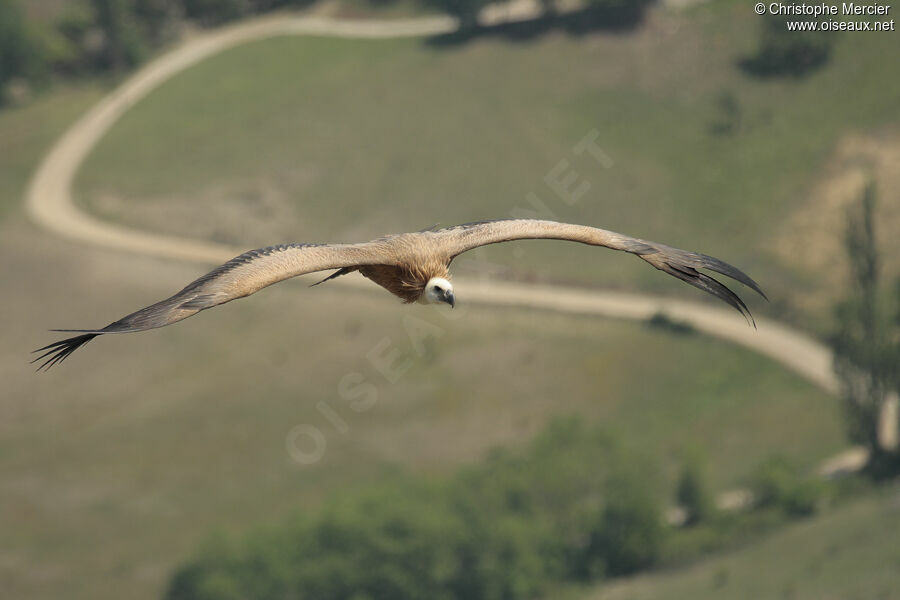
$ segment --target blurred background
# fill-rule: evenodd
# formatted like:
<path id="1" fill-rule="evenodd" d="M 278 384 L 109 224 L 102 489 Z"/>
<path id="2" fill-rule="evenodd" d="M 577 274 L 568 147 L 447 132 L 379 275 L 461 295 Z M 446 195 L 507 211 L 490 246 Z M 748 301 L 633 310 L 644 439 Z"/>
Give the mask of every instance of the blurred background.
<path id="1" fill-rule="evenodd" d="M 476 0 L 0 0 L 0 314 L 0 594 L 5 598 L 333 599 L 900 598 L 900 500 L 896 397 L 900 378 L 900 40 L 896 31 L 790 32 L 784 16 L 756 14 L 750 0 L 516 0 L 493 4 Z M 700 293 L 624 255 L 560 242 L 536 241 L 480 249 L 454 263 L 459 304 L 453 314 L 403 306 L 379 288 L 292 281 L 160 331 L 100 338 L 48 373 L 34 374 L 28 351 L 57 339 L 47 328 L 96 328 L 172 293 L 209 269 L 208 257 L 285 242 L 365 241 L 385 234 L 508 216 L 534 216 L 601 227 L 720 257 L 752 274 L 772 300 L 746 297 L 764 332 L 778 323 L 827 358 L 826 372 L 815 382 L 761 354 L 707 335 L 665 311 L 639 321 L 467 302 L 465 282 L 502 282 L 643 294 L 715 306 Z M 140 251 L 101 243 L 55 204 L 37 222 L 25 208 L 30 179 L 72 124 L 144 69 L 203 47 L 209 54 L 127 99 L 121 117 L 89 143 L 85 163 L 46 172 L 78 209 L 128 237 L 143 232 L 202 243 L 209 253 Z M 889 22 L 891 15 L 834 17 L 836 21 Z"/>

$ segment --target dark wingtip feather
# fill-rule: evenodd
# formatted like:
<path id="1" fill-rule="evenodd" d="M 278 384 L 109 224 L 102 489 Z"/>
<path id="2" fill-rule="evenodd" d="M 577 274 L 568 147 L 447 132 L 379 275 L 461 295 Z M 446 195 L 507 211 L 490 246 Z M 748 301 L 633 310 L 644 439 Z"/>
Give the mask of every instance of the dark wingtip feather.
<path id="1" fill-rule="evenodd" d="M 697 271 L 693 268 L 666 262 L 664 270 L 668 273 L 697 288 L 707 292 L 729 304 L 744 316 L 748 323 L 756 329 L 757 325 L 749 309 L 739 296 L 726 286 L 712 277 Z"/>
<path id="2" fill-rule="evenodd" d="M 31 361 L 32 364 L 39 361 L 44 360 L 37 368 L 36 371 L 45 371 L 57 364 L 63 361 L 76 350 L 94 338 L 101 334 L 93 332 L 58 341 L 37 349 L 31 353 L 45 352 Z"/>
<path id="3" fill-rule="evenodd" d="M 700 254 L 701 260 L 701 266 L 729 277 L 747 286 L 755 291 L 767 301 L 769 301 L 767 296 L 756 282 L 745 273 L 739 269 L 723 261 L 707 255 Z"/>
<path id="4" fill-rule="evenodd" d="M 768 301 L 768 298 L 757 283 L 741 270 L 719 259 L 706 255 L 682 250 L 659 244 L 645 243 L 653 248 L 653 252 L 637 252 L 641 258 L 655 267 L 720 299 L 739 311 L 753 328 L 757 328 L 755 320 L 743 300 L 729 288 L 714 278 L 697 270 L 705 269 L 725 275 L 745 285 L 759 294 Z"/>

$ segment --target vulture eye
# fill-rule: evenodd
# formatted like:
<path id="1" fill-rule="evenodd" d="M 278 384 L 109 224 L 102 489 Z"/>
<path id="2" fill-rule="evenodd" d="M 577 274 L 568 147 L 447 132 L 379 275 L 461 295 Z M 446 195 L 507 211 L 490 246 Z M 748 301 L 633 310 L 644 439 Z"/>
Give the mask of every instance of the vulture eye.
<path id="1" fill-rule="evenodd" d="M 435 286 L 435 288 L 434 289 L 439 292 L 443 292 L 443 288 L 442 288 L 439 286 Z"/>

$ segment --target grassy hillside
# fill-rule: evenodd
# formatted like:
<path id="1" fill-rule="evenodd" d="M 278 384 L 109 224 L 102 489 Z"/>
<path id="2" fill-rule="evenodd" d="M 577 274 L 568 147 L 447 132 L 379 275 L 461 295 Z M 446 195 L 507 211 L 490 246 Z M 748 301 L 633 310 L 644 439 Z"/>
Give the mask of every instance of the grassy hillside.
<path id="1" fill-rule="evenodd" d="M 92 84 L 79 87 L 68 87 L 40 97 L 24 107 L 4 107 L 0 112 L 0 220 L 10 211 L 21 206 L 26 183 L 42 154 L 75 118 L 100 97 L 102 90 Z"/>
<path id="2" fill-rule="evenodd" d="M 101 143 L 78 180 L 78 196 L 93 212 L 134 225 L 254 245 L 280 240 L 356 240 L 389 232 L 503 216 L 528 207 L 527 194 L 537 194 L 557 218 L 599 225 L 723 256 L 757 275 L 780 305 L 804 294 L 821 292 L 819 278 L 797 271 L 778 250 L 785 234 L 779 226 L 803 204 L 834 146 L 846 132 L 871 130 L 900 121 L 900 85 L 886 56 L 896 54 L 900 38 L 889 34 L 847 36 L 837 48 L 832 64 L 803 80 L 758 81 L 743 74 L 736 64 L 757 42 L 748 6 L 730 4 L 700 8 L 685 15 L 654 11 L 646 25 L 630 34 L 575 37 L 556 32 L 523 44 L 486 37 L 461 46 L 434 46 L 419 40 L 387 41 L 281 38 L 254 43 L 223 53 L 169 81 L 129 113 Z M 517 256 L 511 248 L 491 248 L 486 256 L 512 268 L 508 275 L 621 286 L 669 292 L 679 287 L 630 261 L 550 243 Z M 592 186 L 572 207 L 555 196 L 543 179 L 562 159 Z M 614 165 L 607 169 L 571 148 L 592 129 Z M 722 97 L 732 97 L 741 115 L 735 134 L 721 136 L 711 132 L 723 118 Z M 223 219 L 210 223 L 206 216 L 213 209 Z"/>
<path id="3" fill-rule="evenodd" d="M 471 310 L 456 322 L 423 310 L 402 307 L 382 293 L 352 296 L 341 289 L 288 284 L 158 332 L 96 340 L 54 372 L 36 377 L 25 363 L 26 351 L 53 337 L 39 333 L 50 326 L 91 326 L 162 296 L 193 276 L 198 269 L 78 248 L 44 238 L 35 246 L 33 230 L 5 228 L 0 273 L 4 281 L 13 281 L 5 307 L 9 325 L 1 347 L 5 398 L 0 426 L 0 527 L 3 531 L 0 585 L 18 598 L 67 596 L 71 598 L 152 597 L 174 565 L 214 528 L 240 529 L 315 503 L 336 489 L 348 494 L 399 466 L 423 473 L 439 472 L 481 457 L 488 448 L 528 440 L 552 415 L 571 414 L 616 429 L 664 457 L 671 473 L 680 447 L 695 443 L 709 449 L 715 486 L 738 483 L 760 459 L 775 451 L 790 455 L 806 468 L 840 448 L 843 442 L 834 401 L 756 355 L 699 337 L 679 337 L 627 323 L 578 319 L 521 311 Z M 291 461 L 285 447 L 287 433 L 297 424 L 310 424 L 322 432 L 328 445 L 321 463 L 303 468 Z M 387 337 L 414 366 L 395 384 L 388 383 L 366 356 Z M 357 413 L 342 398 L 338 386 L 347 373 L 360 373 L 377 388 L 378 400 L 370 410 Z M 404 315 L 424 318 L 444 332 L 418 358 L 407 337 Z M 317 404 L 323 401 L 347 423 L 341 434 Z"/>
<path id="4" fill-rule="evenodd" d="M 823 598 L 866 599 L 877 598 L 885 600 L 900 598 L 900 590 L 897 586 L 897 573 L 900 568 L 900 549 L 896 543 L 900 532 L 898 513 L 898 490 L 895 486 L 877 495 L 861 499 L 815 519 L 793 525 L 761 542 L 681 570 L 627 580 L 601 587 L 593 592 L 575 596 L 587 600 L 645 600 L 661 598 L 676 600 L 787 598 L 794 600 L 818 600 Z"/>
<path id="5" fill-rule="evenodd" d="M 310 290 L 291 282 L 165 330 L 97 340 L 49 374 L 36 377 L 25 363 L 27 350 L 52 340 L 47 327 L 97 326 L 172 292 L 204 269 L 69 245 L 38 232 L 12 210 L 42 147 L 98 94 L 90 89 L 53 92 L 28 108 L 0 113 L 0 162 L 3 222 L 0 226 L 0 275 L 5 291 L 0 357 L 4 394 L 0 409 L 0 589 L 15 598 L 151 598 L 159 591 L 171 569 L 214 529 L 242 530 L 406 469 L 428 474 L 476 460 L 493 446 L 521 444 L 554 415 L 570 413 L 617 430 L 661 457 L 671 476 L 686 445 L 707 448 L 713 485 L 720 488 L 740 483 L 761 458 L 782 452 L 806 469 L 843 446 L 836 402 L 764 358 L 700 336 L 677 336 L 637 324 L 484 308 L 444 313 L 399 305 L 382 291 L 362 295 L 326 286 Z M 791 270 L 766 249 L 771 224 L 785 216 L 845 127 L 871 128 L 896 119 L 898 88 L 887 60 L 893 38 L 858 36 L 838 51 L 835 65 L 803 82 L 759 84 L 736 73 L 732 61 L 752 40 L 738 18 L 747 10 L 726 5 L 701 10 L 689 18 L 656 13 L 647 28 L 632 35 L 573 38 L 555 34 L 526 45 L 489 40 L 440 50 L 419 41 L 367 42 L 280 38 L 236 49 L 193 68 L 138 105 L 104 140 L 78 181 L 81 200 L 102 215 L 138 226 L 256 246 L 283 240 L 359 239 L 394 231 L 507 215 L 533 191 L 562 219 L 589 222 L 718 254 L 763 275 L 768 288 L 783 286 Z M 511 249 L 493 248 L 483 258 L 511 266 L 509 274 L 671 291 L 678 288 L 642 265 L 579 248 L 539 242 L 514 255 Z M 591 181 L 591 190 L 573 207 L 553 198 L 542 178 L 563 158 Z M 297 466 L 285 449 L 288 432 L 297 424 L 313 425 L 326 437 L 326 453 L 313 467 Z M 733 90 L 744 107 L 747 124 L 736 137 L 720 138 L 707 133 L 721 90 Z M 571 153 L 572 146 L 593 127 L 615 164 L 607 170 Z M 413 363 L 397 383 L 388 381 L 368 355 L 395 348 Z M 359 413 L 341 396 L 341 381 L 374 384 L 378 402 Z M 404 317 L 422 318 L 440 333 L 415 352 Z M 846 531 L 870 525 L 849 519 Z"/>

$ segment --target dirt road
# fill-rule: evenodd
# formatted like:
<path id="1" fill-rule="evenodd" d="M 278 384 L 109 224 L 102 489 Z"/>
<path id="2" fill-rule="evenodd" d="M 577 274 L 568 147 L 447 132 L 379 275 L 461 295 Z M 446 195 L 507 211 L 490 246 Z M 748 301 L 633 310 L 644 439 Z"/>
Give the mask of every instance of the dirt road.
<path id="1" fill-rule="evenodd" d="M 129 108 L 168 78 L 218 52 L 248 41 L 279 35 L 314 35 L 354 38 L 389 38 L 428 35 L 450 31 L 456 26 L 453 18 L 441 17 L 383 21 L 351 21 L 312 16 L 279 15 L 246 21 L 226 28 L 197 34 L 141 69 L 90 110 L 63 135 L 42 160 L 27 189 L 26 203 L 29 216 L 41 226 L 65 238 L 112 249 L 178 260 L 212 264 L 222 263 L 245 249 L 141 231 L 102 221 L 79 210 L 72 201 L 71 188 L 74 176 L 94 146 Z M 674 320 L 682 321 L 707 334 L 735 343 L 772 358 L 833 395 L 839 390 L 831 368 L 832 352 L 806 334 L 770 320 L 758 319 L 758 331 L 750 327 L 737 314 L 702 303 L 667 299 L 645 295 L 505 282 L 484 283 L 457 279 L 456 286 L 465 301 L 493 305 L 514 306 L 576 314 L 643 320 L 661 311 Z M 857 450 L 832 460 L 829 471 L 844 470 L 861 464 L 865 457 Z M 349 277 L 336 280 L 334 285 L 370 289 L 371 283 Z"/>
<path id="2" fill-rule="evenodd" d="M 93 147 L 128 109 L 168 78 L 218 52 L 251 40 L 285 34 L 309 34 L 359 38 L 380 38 L 428 35 L 452 30 L 454 22 L 452 18 L 440 17 L 390 21 L 347 21 L 319 17 L 279 15 L 250 21 L 195 36 L 140 70 L 90 110 L 65 133 L 47 154 L 31 180 L 26 199 L 28 213 L 36 222 L 58 235 L 77 241 L 140 254 L 205 263 L 221 263 L 244 250 L 217 244 L 144 232 L 104 222 L 79 210 L 72 201 L 71 188 L 74 176 Z M 642 295 L 582 290 L 574 288 L 495 282 L 490 285 L 459 281 L 458 286 L 467 300 L 489 304 L 522 306 L 572 313 L 644 320 L 661 311 L 704 332 L 744 346 L 773 358 L 831 393 L 836 391 L 829 350 L 804 334 L 768 320 L 760 319 L 757 332 L 735 314 L 700 303 L 670 300 Z M 364 282 L 348 278 L 339 280 L 339 284 L 357 287 Z"/>

